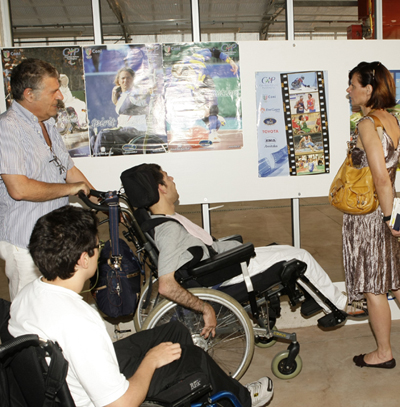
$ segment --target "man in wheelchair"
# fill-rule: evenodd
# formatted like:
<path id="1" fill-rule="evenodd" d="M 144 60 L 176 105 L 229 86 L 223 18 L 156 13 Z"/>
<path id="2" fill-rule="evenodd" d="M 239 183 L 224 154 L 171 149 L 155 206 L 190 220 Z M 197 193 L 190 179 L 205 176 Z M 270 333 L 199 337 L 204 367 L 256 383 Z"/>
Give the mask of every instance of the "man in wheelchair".
<path id="1" fill-rule="evenodd" d="M 98 221 L 94 213 L 84 209 L 66 205 L 42 217 L 36 223 L 29 244 L 30 253 L 43 276 L 24 287 L 12 302 L 10 314 L 9 331 L 15 337 L 27 334 L 36 334 L 40 337 L 58 342 L 68 363 L 67 383 L 77 406 L 139 406 L 147 396 L 151 398 L 194 373 L 202 372 L 210 382 L 214 392 L 225 390 L 232 392 L 239 400 L 243 407 L 257 407 L 265 405 L 271 399 L 273 392 L 272 381 L 266 377 L 246 386 L 227 376 L 203 350 L 193 344 L 190 334 L 182 324 L 174 322 L 129 336 L 113 344 L 107 332 L 103 321 L 97 311 L 84 301 L 80 294 L 87 280 L 96 272 L 99 252 Z"/>
<path id="2" fill-rule="evenodd" d="M 210 333 L 215 335 L 215 314 L 211 306 L 194 296 L 177 282 L 174 275 L 176 271 L 193 259 L 191 248 L 196 246 L 202 248 L 202 261 L 210 256 L 210 250 L 220 253 L 242 244 L 236 241 L 215 241 L 207 232 L 184 217 L 175 212 L 175 205 L 179 197 L 173 178 L 164 171 L 156 164 L 143 164 L 129 170 L 129 176 L 135 178 L 136 194 L 144 194 L 151 195 L 156 194 L 158 188 L 158 201 L 149 206 L 152 218 L 167 217 L 176 220 L 161 223 L 155 227 L 155 243 L 159 251 L 158 267 L 159 285 L 159 293 L 170 300 L 199 312 L 203 313 L 205 326 L 202 333 L 206 338 Z M 268 273 L 268 268 L 281 261 L 287 261 L 294 258 L 302 261 L 308 265 L 305 275 L 320 292 L 340 310 L 344 311 L 346 316 L 355 318 L 366 317 L 367 310 L 362 303 L 348 304 L 347 296 L 334 285 L 327 274 L 317 262 L 307 251 L 284 245 L 273 245 L 256 248 L 256 256 L 249 261 L 248 269 L 251 277 L 262 273 Z M 315 291 L 299 280 L 298 282 L 327 314 L 331 311 L 326 304 L 316 295 Z M 240 275 L 223 283 L 218 289 L 241 282 L 244 278 Z M 139 176 L 140 172 L 147 176 Z M 269 278 L 265 275 L 265 281 Z"/>

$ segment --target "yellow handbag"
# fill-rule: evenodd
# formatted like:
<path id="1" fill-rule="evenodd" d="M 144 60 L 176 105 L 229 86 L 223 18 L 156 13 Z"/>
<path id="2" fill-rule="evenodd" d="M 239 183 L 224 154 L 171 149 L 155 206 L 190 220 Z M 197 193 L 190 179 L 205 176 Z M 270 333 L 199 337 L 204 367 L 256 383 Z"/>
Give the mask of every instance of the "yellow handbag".
<path id="1" fill-rule="evenodd" d="M 345 160 L 335 177 L 330 187 L 329 194 L 329 201 L 332 206 L 346 214 L 361 215 L 367 214 L 375 211 L 379 207 L 379 202 L 371 172 L 369 167 L 365 167 L 360 169 L 354 167 L 352 162 L 351 153 L 352 149 L 349 149 Z M 370 115 L 374 119 L 375 129 L 383 126 L 377 117 Z M 377 134 L 381 137 L 379 130 Z"/>
<path id="2" fill-rule="evenodd" d="M 358 215 L 362 215 L 370 213 L 374 211 L 378 208 L 379 204 L 378 198 L 373 181 L 371 172 L 369 167 L 365 167 L 360 169 L 353 167 L 351 157 L 351 151 L 349 151 L 345 160 L 335 177 L 331 185 L 329 193 L 329 201 L 332 206 L 344 213 Z"/>

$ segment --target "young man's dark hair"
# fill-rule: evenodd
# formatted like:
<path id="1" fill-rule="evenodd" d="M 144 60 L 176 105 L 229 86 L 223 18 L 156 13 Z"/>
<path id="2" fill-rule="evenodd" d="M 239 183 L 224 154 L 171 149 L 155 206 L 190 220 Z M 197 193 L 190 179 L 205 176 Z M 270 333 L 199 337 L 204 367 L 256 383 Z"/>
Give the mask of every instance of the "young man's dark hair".
<path id="1" fill-rule="evenodd" d="M 164 175 L 160 166 L 153 163 L 149 164 L 145 163 L 126 170 L 121 174 L 121 180 L 131 205 L 138 208 L 147 208 L 153 205 L 159 201 L 159 196 L 158 185 L 165 185 L 164 179 Z"/>
<path id="2" fill-rule="evenodd" d="M 41 60 L 32 58 L 24 60 L 12 70 L 10 79 L 11 91 L 13 98 L 18 101 L 22 100 L 24 98 L 23 94 L 25 89 L 30 88 L 34 91 L 40 90 L 43 78 L 48 77 L 59 78 L 59 74 L 56 68 L 51 65 L 51 64 Z"/>
<path id="3" fill-rule="evenodd" d="M 162 172 L 162 167 L 157 164 L 152 163 L 148 164 L 144 164 L 141 166 L 143 170 L 148 171 L 152 174 L 157 184 L 165 185 L 164 178 L 163 180 L 164 175 Z"/>
<path id="4" fill-rule="evenodd" d="M 83 251 L 88 253 L 91 258 L 94 254 L 94 250 L 98 244 L 98 220 L 96 216 L 93 212 L 78 207 L 70 206 L 64 206 L 45 215 L 38 220 L 34 228 L 30 239 L 29 248 L 32 257 L 36 265 L 40 271 L 47 280 L 52 281 L 58 277 L 64 280 L 69 279 L 75 272 L 75 267 Z"/>

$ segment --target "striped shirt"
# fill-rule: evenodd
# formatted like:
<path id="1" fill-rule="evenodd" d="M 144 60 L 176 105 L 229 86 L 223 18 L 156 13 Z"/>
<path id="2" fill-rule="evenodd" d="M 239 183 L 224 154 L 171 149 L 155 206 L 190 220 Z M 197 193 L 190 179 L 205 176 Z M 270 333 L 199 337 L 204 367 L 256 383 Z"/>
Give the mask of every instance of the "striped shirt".
<path id="1" fill-rule="evenodd" d="M 61 170 L 53 160 L 54 156 L 45 140 L 37 117 L 14 100 L 10 109 L 0 116 L 0 174 L 9 174 L 24 175 L 28 178 L 47 183 L 66 183 L 66 172 L 72 168 L 74 164 L 55 126 L 55 120 L 51 118 L 44 122 L 52 144 L 52 149 L 54 153 L 65 168 Z M 68 204 L 68 197 L 64 197 L 45 202 L 19 201 L 14 200 L 9 194 L 2 178 L 0 176 L 0 241 L 6 241 L 19 247 L 26 248 L 29 242 L 30 236 L 37 219 L 55 209 Z"/>

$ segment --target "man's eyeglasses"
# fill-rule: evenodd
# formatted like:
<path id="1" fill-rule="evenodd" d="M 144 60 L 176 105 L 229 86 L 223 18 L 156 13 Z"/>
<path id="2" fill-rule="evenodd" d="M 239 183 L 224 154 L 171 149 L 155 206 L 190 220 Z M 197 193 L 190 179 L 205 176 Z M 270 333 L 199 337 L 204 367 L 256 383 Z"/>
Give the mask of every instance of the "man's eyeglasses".
<path id="1" fill-rule="evenodd" d="M 53 155 L 53 159 L 49 161 L 50 163 L 53 162 L 58 169 L 59 167 L 60 175 L 67 171 L 66 167 L 63 165 L 59 158 L 55 155 L 53 151 L 51 149 L 51 151 Z"/>

